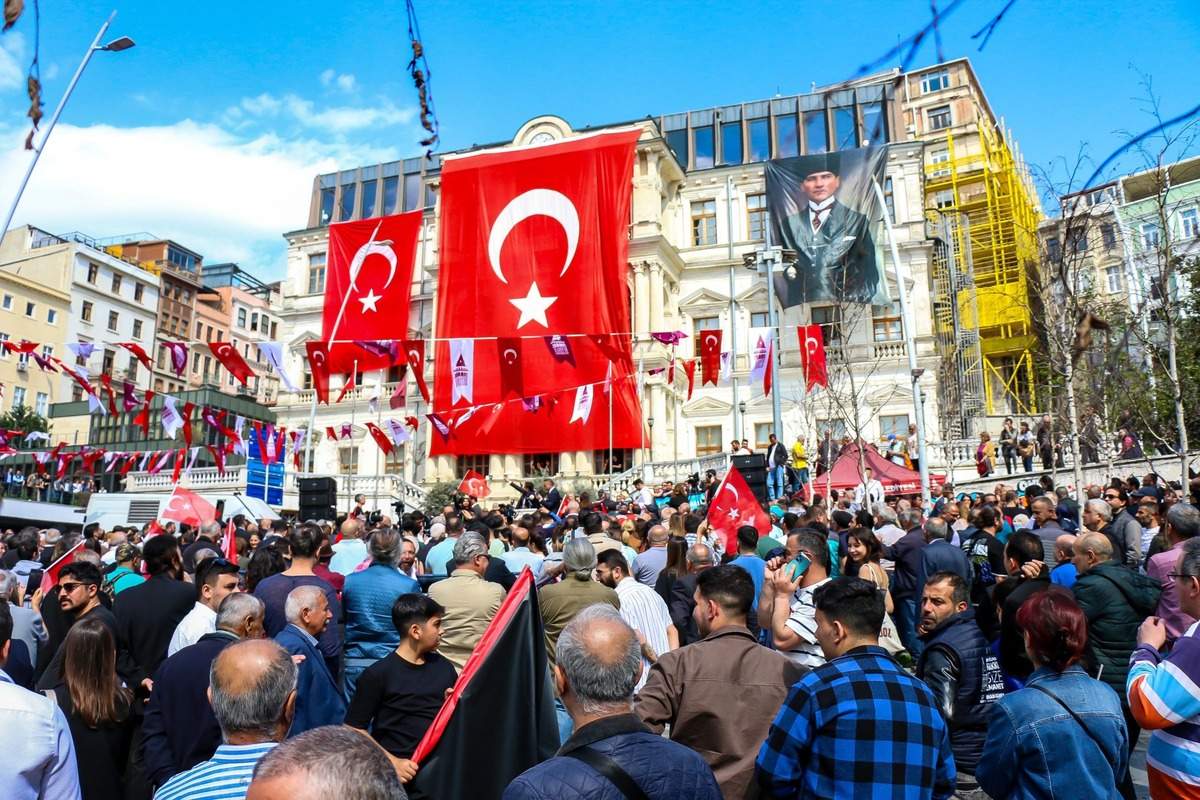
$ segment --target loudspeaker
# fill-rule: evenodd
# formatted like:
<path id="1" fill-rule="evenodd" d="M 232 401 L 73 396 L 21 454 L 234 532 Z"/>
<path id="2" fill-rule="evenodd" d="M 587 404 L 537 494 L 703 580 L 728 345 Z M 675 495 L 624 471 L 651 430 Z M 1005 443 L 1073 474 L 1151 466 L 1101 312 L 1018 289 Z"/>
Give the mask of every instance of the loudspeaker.
<path id="1" fill-rule="evenodd" d="M 302 522 L 312 520 L 326 520 L 332 522 L 336 520 L 337 516 L 337 512 L 334 505 L 301 505 L 299 509 L 299 520 Z"/>
<path id="2" fill-rule="evenodd" d="M 731 466 L 738 469 L 760 503 L 765 503 L 767 499 L 767 467 L 765 453 L 731 457 Z"/>
<path id="3" fill-rule="evenodd" d="M 320 477 L 318 478 L 302 478 L 298 480 L 300 515 L 301 520 L 316 519 L 325 519 L 332 520 L 336 517 L 337 491 L 337 481 L 331 477 Z"/>

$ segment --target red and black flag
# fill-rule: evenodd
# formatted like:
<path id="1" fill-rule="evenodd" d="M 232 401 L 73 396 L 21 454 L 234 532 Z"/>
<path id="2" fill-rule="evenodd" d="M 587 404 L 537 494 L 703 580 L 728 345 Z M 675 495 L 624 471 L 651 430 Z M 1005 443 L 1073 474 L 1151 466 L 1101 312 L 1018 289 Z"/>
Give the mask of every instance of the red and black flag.
<path id="1" fill-rule="evenodd" d="M 560 745 L 545 640 L 532 572 L 527 568 L 520 575 L 467 662 L 454 687 L 411 758 L 420 765 L 416 777 L 406 787 L 410 798 L 499 798 L 507 785 L 523 771 L 553 756 Z"/>

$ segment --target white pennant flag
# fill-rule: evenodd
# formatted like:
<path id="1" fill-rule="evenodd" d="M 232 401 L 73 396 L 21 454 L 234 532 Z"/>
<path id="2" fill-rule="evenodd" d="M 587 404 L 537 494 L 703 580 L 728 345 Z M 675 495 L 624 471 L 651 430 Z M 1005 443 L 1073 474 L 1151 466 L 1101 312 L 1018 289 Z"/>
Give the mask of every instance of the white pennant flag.
<path id="1" fill-rule="evenodd" d="M 96 413 L 98 410 L 101 416 L 108 416 L 108 411 L 97 393 L 93 391 L 87 394 L 87 398 L 89 409 L 89 414 Z"/>
<path id="2" fill-rule="evenodd" d="M 44 441 L 49 442 L 51 438 L 49 433 L 38 431 L 31 431 L 24 437 L 24 441 L 27 445 L 33 441 Z"/>
<path id="3" fill-rule="evenodd" d="M 470 339 L 450 339 L 450 358 L 452 378 L 452 404 L 456 403 L 461 399 L 465 399 L 468 403 L 473 402 L 473 349 L 474 341 Z"/>
<path id="4" fill-rule="evenodd" d="M 290 392 L 297 392 L 298 388 L 289 377 L 283 367 L 282 342 L 262 342 L 257 345 L 261 355 L 265 358 L 279 378 L 284 387 Z"/>
<path id="5" fill-rule="evenodd" d="M 572 414 L 568 424 L 573 423 L 577 420 L 586 423 L 590 417 L 592 407 L 594 384 L 589 384 L 578 387 L 576 392 Z"/>
<path id="6" fill-rule="evenodd" d="M 749 332 L 750 352 L 752 359 L 752 366 L 750 374 L 751 381 L 762 382 L 768 365 L 771 346 L 769 328 L 751 328 Z"/>
<path id="7" fill-rule="evenodd" d="M 190 458 L 184 470 L 185 473 L 190 474 L 191 471 L 199 454 L 200 447 L 195 446 L 190 449 Z"/>
<path id="8" fill-rule="evenodd" d="M 162 427 L 168 439 L 175 439 L 178 432 L 183 424 L 183 420 L 176 408 L 176 398 L 170 395 L 163 395 L 163 408 L 161 420 Z"/>
<path id="9" fill-rule="evenodd" d="M 106 466 L 104 471 L 107 473 L 113 470 L 117 462 L 118 453 L 114 452 L 107 452 L 104 457 Z"/>
<path id="10" fill-rule="evenodd" d="M 411 435 L 407 427 L 402 420 L 396 419 L 388 419 L 385 423 L 391 438 L 394 443 L 398 446 L 411 439 Z"/>
<path id="11" fill-rule="evenodd" d="M 234 430 L 238 440 L 234 445 L 233 452 L 243 456 L 248 456 L 248 448 L 246 440 L 243 434 L 246 420 L 243 416 L 236 416 Z"/>
<path id="12" fill-rule="evenodd" d="M 722 381 L 726 381 L 730 379 L 731 375 L 731 371 L 732 355 L 730 351 L 721 352 L 720 361 L 720 366 L 719 379 Z"/>

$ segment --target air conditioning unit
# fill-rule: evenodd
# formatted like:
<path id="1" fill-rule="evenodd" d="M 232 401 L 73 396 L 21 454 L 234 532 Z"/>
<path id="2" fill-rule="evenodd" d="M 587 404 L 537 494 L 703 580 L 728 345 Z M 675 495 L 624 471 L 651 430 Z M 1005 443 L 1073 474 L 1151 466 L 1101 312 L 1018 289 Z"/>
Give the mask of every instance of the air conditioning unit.
<path id="1" fill-rule="evenodd" d="M 20 360 L 20 358 L 17 362 L 16 367 L 19 372 L 24 372 L 28 371 L 28 359 Z"/>

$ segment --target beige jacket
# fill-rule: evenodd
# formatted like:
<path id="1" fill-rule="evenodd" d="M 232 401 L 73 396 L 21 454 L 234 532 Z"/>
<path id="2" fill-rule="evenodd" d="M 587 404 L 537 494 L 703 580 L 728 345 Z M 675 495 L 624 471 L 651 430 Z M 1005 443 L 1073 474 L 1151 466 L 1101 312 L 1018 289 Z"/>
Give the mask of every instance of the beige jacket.
<path id="1" fill-rule="evenodd" d="M 428 595 L 445 608 L 446 612 L 442 622 L 442 642 L 438 651 L 453 663 L 460 672 L 474 648 L 503 602 L 505 591 L 500 585 L 487 581 L 471 570 L 455 569 L 449 577 L 430 585 Z"/>

